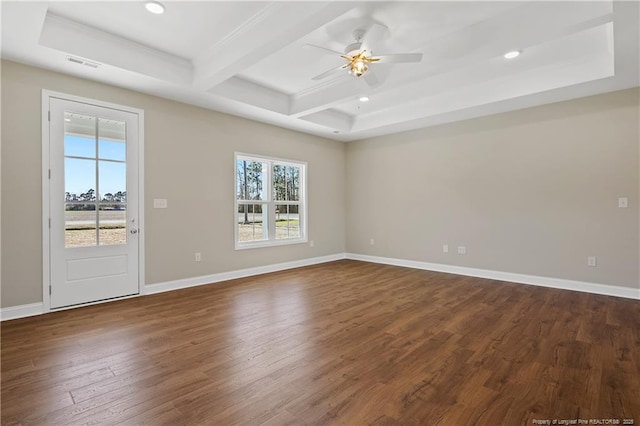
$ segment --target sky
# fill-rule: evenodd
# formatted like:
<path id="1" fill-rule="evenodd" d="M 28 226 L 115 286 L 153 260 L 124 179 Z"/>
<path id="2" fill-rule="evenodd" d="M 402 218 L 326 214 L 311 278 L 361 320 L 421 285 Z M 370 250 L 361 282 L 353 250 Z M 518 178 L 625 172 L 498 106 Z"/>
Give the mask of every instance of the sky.
<path id="1" fill-rule="evenodd" d="M 98 156 L 96 156 L 96 144 L 94 138 L 65 135 L 65 191 L 79 195 L 90 189 L 96 189 L 96 163 L 98 163 L 99 171 L 99 180 L 101 196 L 107 193 L 114 194 L 119 191 L 126 191 L 126 146 L 124 142 L 99 139 L 98 144 Z"/>

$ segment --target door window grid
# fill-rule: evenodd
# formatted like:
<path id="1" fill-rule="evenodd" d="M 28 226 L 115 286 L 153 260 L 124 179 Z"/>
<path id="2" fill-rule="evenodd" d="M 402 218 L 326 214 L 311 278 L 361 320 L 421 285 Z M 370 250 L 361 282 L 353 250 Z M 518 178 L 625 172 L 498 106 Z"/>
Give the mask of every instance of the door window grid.
<path id="1" fill-rule="evenodd" d="M 100 246 L 118 244 L 127 244 L 126 221 L 126 126 L 124 122 L 65 112 L 64 156 L 65 160 L 65 248 Z M 119 190 L 101 192 L 102 187 L 108 188 L 115 185 Z M 76 188 L 80 184 L 90 187 L 85 191 Z M 80 163 L 87 169 L 82 173 Z M 76 185 L 75 191 L 69 189 Z"/>

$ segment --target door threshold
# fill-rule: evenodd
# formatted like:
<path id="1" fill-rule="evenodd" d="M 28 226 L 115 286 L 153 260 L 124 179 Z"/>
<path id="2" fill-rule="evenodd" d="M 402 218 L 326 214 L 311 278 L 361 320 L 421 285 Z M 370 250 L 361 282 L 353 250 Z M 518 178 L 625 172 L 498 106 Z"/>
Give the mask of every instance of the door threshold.
<path id="1" fill-rule="evenodd" d="M 128 295 L 115 297 L 111 298 L 103 299 L 96 301 L 88 302 L 80 304 L 71 305 L 53 308 L 50 308 L 50 312 L 56 312 L 68 310 L 78 308 L 96 305 L 116 301 L 134 298 L 140 296 L 140 292 Z"/>

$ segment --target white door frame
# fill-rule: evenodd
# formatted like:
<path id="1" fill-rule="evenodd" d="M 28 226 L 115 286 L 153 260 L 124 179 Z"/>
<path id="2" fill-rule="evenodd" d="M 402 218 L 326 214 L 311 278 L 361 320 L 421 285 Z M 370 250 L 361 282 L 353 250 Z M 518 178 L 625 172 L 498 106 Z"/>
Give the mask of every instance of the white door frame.
<path id="1" fill-rule="evenodd" d="M 144 193 L 144 110 L 130 107 L 43 89 L 42 94 L 42 119 L 41 123 L 42 135 L 42 260 L 43 282 L 43 313 L 50 312 L 51 308 L 50 288 L 51 284 L 50 243 L 50 151 L 49 108 L 51 98 L 55 98 L 124 111 L 138 115 L 138 227 L 141 233 L 138 244 L 138 278 L 140 295 L 145 294 L 145 260 Z M 98 303 L 102 303 L 106 301 L 100 301 L 56 309 L 61 310 Z M 137 295 L 128 297 L 137 297 Z"/>

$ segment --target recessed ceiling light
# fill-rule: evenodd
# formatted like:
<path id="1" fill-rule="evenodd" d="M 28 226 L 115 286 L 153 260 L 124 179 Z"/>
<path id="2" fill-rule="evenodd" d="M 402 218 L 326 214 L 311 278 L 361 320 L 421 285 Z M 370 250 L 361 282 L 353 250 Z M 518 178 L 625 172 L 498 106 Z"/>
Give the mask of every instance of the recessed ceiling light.
<path id="1" fill-rule="evenodd" d="M 511 51 L 504 54 L 504 58 L 507 59 L 513 59 L 519 56 L 521 52 L 518 50 L 513 50 L 515 51 Z"/>
<path id="2" fill-rule="evenodd" d="M 156 1 L 149 1 L 145 3 L 145 5 L 146 9 L 150 12 L 154 14 L 163 14 L 165 10 L 165 9 L 164 5 Z"/>
<path id="3" fill-rule="evenodd" d="M 363 96 L 359 98 L 359 101 L 362 102 L 367 102 L 371 99 L 367 96 Z"/>

